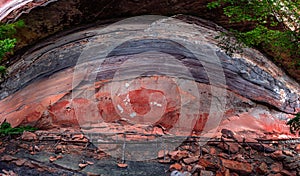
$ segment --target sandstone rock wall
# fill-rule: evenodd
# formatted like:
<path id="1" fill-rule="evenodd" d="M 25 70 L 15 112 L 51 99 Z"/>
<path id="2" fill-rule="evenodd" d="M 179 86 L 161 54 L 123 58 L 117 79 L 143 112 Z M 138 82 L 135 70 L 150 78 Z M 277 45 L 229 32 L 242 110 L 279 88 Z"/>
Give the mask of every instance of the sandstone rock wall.
<path id="1" fill-rule="evenodd" d="M 114 122 L 122 118 L 118 112 L 118 107 L 111 102 L 114 97 L 109 96 L 111 90 L 103 88 L 109 84 L 120 65 L 130 57 L 135 58 L 134 54 L 149 51 L 149 47 L 154 51 L 159 51 L 172 55 L 183 63 L 190 71 L 197 84 L 200 96 L 201 112 L 192 126 L 194 130 L 201 131 L 209 113 L 209 103 L 204 103 L 211 100 L 211 89 L 206 71 L 203 66 L 203 61 L 196 60 L 182 48 L 165 40 L 150 41 L 143 39 L 121 45 L 109 54 L 112 54 L 103 62 L 95 80 L 97 86 L 94 92 L 97 98 L 96 102 L 91 102 L 87 99 L 72 99 L 72 93 L 75 89 L 85 89 L 88 79 L 74 87 L 74 70 L 79 58 L 87 44 L 97 38 L 97 30 L 102 29 L 106 26 L 101 25 L 54 39 L 49 42 L 45 41 L 30 49 L 8 69 L 10 76 L 6 81 L 1 84 L 1 121 L 6 119 L 15 126 L 22 124 L 29 124 L 38 125 L 44 117 L 52 122 L 48 125 L 76 125 L 83 118 L 84 123 L 91 121 L 95 122 L 99 119 L 109 122 Z M 218 58 L 220 59 L 226 81 L 226 85 L 219 86 L 227 91 L 227 101 L 224 111 L 224 119 L 230 119 L 232 127 L 237 129 L 272 130 L 272 125 L 277 124 L 276 131 L 288 133 L 288 129 L 281 120 L 286 120 L 299 111 L 299 84 L 289 78 L 277 67 L 256 50 L 246 48 L 243 54 L 230 57 L 218 48 L 214 37 L 219 34 L 215 29 L 224 30 L 215 24 L 201 19 L 184 16 L 176 16 L 187 23 L 175 30 L 184 35 L 191 35 L 185 31 L 194 26 L 203 37 L 202 42 L 210 45 Z M 149 88 L 144 89 L 136 88 L 132 93 L 131 98 L 136 110 L 144 113 L 148 112 L 150 104 L 146 105 L 142 97 L 157 95 L 159 100 L 159 94 L 166 96 L 168 89 L 161 88 L 157 93 Z M 179 94 L 175 93 L 170 95 L 163 117 L 160 121 L 156 119 L 156 124 L 168 129 L 179 119 L 179 109 L 176 104 L 172 105 L 171 101 L 178 102 L 175 97 Z M 91 120 L 85 120 L 86 116 L 76 114 L 74 106 L 80 107 L 82 111 L 91 112 Z M 100 43 L 105 44 L 109 42 L 111 36 L 118 37 L 112 32 L 102 36 Z M 168 25 L 169 19 L 158 21 L 160 26 Z M 98 108 L 92 110 L 88 107 L 94 103 Z M 189 102 L 194 103 L 192 97 L 186 96 Z M 255 122 L 253 126 L 247 123 L 249 119 Z M 220 78 L 221 74 L 216 73 L 212 77 Z M 194 40 L 197 35 L 186 39 Z M 214 65 L 205 69 L 215 69 Z M 128 25 L 122 30 L 127 32 Z M 228 125 L 226 120 L 221 124 Z M 162 79 L 168 80 L 160 75 Z M 123 86 L 127 86 L 124 81 Z M 180 95 L 185 92 L 180 91 Z M 172 119 L 176 121 L 171 123 Z"/>

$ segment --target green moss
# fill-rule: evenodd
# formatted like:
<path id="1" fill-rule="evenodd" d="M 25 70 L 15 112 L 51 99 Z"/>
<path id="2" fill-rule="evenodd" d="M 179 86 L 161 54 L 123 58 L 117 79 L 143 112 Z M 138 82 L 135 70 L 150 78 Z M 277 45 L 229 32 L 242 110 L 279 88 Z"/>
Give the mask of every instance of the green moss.
<path id="1" fill-rule="evenodd" d="M 30 126 L 24 126 L 20 127 L 12 128 L 10 123 L 6 122 L 3 122 L 0 127 L 0 136 L 4 136 L 14 134 L 21 134 L 25 131 L 29 131 L 32 132 L 37 130 L 38 129 Z"/>

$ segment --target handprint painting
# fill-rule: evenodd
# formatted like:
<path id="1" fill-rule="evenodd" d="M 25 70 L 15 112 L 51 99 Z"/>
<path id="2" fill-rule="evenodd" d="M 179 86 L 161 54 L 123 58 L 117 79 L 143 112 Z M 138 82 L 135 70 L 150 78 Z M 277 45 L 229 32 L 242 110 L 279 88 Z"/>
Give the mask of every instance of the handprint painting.
<path id="1" fill-rule="evenodd" d="M 251 30 L 253 24 L 224 22 L 225 17 L 213 18 L 221 14 L 206 11 L 208 2 L 191 3 L 189 13 L 180 8 L 173 9 L 172 13 L 160 3 L 157 8 L 145 1 L 143 8 L 128 8 L 142 2 L 119 1 L 123 6 L 118 6 L 113 2 L 102 7 L 101 2 L 88 3 L 83 1 L 71 2 L 60 1 L 18 2 L 12 1 L 3 6 L 1 19 L 5 22 L 23 20 L 25 25 L 16 29 L 15 36 L 18 42 L 14 49 L 15 53 L 7 53 L 1 62 L 7 72 L 1 76 L 0 105 L 0 174 L 5 175 L 171 175 L 295 175 L 299 174 L 300 141 L 297 132 L 297 119 L 300 108 L 299 97 L 300 91 L 298 78 L 291 74 L 285 72 L 271 60 L 268 51 L 261 48 L 251 48 L 242 43 L 238 37 L 229 32 L 231 27 L 240 30 Z M 184 7 L 185 2 L 174 2 L 174 7 Z M 44 14 L 52 14 L 48 21 L 38 20 L 44 18 Z M 119 8 L 119 15 L 112 13 L 114 8 Z M 289 119 L 293 119 L 293 129 L 288 125 Z M 200 9 L 206 14 L 195 15 Z M 148 13 L 149 8 L 160 13 Z M 14 8 L 9 8 L 10 4 L 15 4 Z M 24 10 L 23 3 L 28 5 Z"/>

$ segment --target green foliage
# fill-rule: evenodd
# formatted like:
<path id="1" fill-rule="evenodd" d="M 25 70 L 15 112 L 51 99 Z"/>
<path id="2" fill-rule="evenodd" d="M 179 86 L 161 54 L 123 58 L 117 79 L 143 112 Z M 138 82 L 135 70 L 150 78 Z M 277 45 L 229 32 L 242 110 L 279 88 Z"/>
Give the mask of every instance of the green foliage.
<path id="1" fill-rule="evenodd" d="M 207 5 L 208 8 L 211 9 L 223 6 L 224 14 L 231 18 L 231 22 L 235 22 L 254 21 L 260 23 L 267 23 L 267 21 L 272 21 L 275 23 L 272 25 L 277 25 L 277 22 L 287 21 L 291 23 L 299 22 L 299 10 L 300 0 L 280 0 L 282 1 L 276 0 L 215 0 Z"/>
<path id="2" fill-rule="evenodd" d="M 22 21 L 17 21 L 17 22 L 9 24 L 0 24 L 0 62 L 1 62 L 3 58 L 7 53 L 12 52 L 12 50 L 17 42 L 16 38 L 13 38 L 13 36 L 16 32 L 16 29 L 24 26 L 24 22 Z M 0 75 L 5 73 L 5 69 L 6 70 L 4 66 L 0 66 Z"/>
<path id="3" fill-rule="evenodd" d="M 248 46 L 252 47 L 256 47 L 262 45 L 269 47 L 270 50 L 274 53 L 275 53 L 278 58 L 280 58 L 282 53 L 288 54 L 289 56 L 294 55 L 300 55 L 299 43 L 296 42 L 300 40 L 300 35 L 296 36 L 294 32 L 288 30 L 288 31 L 271 30 L 266 27 L 261 25 L 257 25 L 257 27 L 252 30 L 245 32 L 236 32 L 236 35 L 239 41 L 242 42 Z"/>
<path id="4" fill-rule="evenodd" d="M 274 0 L 215 0 L 206 6 L 210 9 L 219 7 L 223 7 L 224 14 L 230 18 L 230 22 L 253 22 L 257 25 L 252 29 L 248 31 L 242 32 L 235 30 L 231 30 L 229 34 L 233 34 L 237 38 L 238 42 L 241 42 L 250 47 L 259 47 L 263 46 L 274 53 L 277 58 L 280 58 L 283 54 L 291 56 L 300 56 L 300 34 L 299 36 L 300 20 L 299 10 L 300 4 L 300 0 L 280 0 L 282 1 Z M 278 23 L 285 23 L 285 29 L 279 30 Z M 296 64 L 300 65 L 300 60 L 298 59 Z"/>
<path id="5" fill-rule="evenodd" d="M 20 127 L 12 128 L 10 123 L 6 122 L 3 122 L 0 127 L 0 136 L 4 136 L 14 134 L 21 134 L 25 131 L 30 131 L 32 132 L 38 130 L 35 128 L 30 126 L 26 126 Z"/>
<path id="6" fill-rule="evenodd" d="M 2 59 L 4 55 L 8 52 L 11 52 L 14 47 L 16 43 L 16 39 L 12 39 L 8 38 L 6 39 L 0 40 L 0 58 Z"/>
<path id="7" fill-rule="evenodd" d="M 1 24 L 0 27 L 0 39 L 2 40 L 6 38 L 11 38 L 16 32 L 16 28 L 19 28 L 24 26 L 24 21 L 21 20 L 14 23 L 6 24 Z"/>
<path id="8" fill-rule="evenodd" d="M 6 67 L 4 66 L 0 66 L 0 75 L 3 74 L 7 73 L 6 72 Z"/>
<path id="9" fill-rule="evenodd" d="M 297 113 L 295 117 L 287 122 L 287 125 L 291 126 L 290 127 L 290 129 L 291 133 L 296 134 L 297 131 L 300 136 L 300 113 Z"/>

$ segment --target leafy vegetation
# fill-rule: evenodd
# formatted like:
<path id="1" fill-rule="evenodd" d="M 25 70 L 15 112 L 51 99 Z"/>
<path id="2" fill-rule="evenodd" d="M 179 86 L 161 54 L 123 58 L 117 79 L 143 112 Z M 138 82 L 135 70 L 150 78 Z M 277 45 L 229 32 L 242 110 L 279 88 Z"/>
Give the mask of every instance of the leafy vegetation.
<path id="1" fill-rule="evenodd" d="M 20 127 L 12 128 L 10 123 L 6 122 L 3 122 L 0 127 L 0 136 L 4 136 L 14 134 L 21 134 L 25 131 L 29 131 L 32 132 L 38 130 L 35 128 L 30 126 L 26 126 Z"/>
<path id="2" fill-rule="evenodd" d="M 230 22 L 246 22 L 254 24 L 254 28 L 250 30 L 241 32 L 241 31 L 231 29 L 227 38 L 223 36 L 219 38 L 221 39 L 220 46 L 230 54 L 234 52 L 244 44 L 250 47 L 264 48 L 274 53 L 275 59 L 280 59 L 283 55 L 294 59 L 294 65 L 296 68 L 300 68 L 300 36 L 299 32 L 300 28 L 300 0 L 216 0 L 206 5 L 210 9 L 220 7 L 222 7 L 224 14 L 230 18 Z M 231 46 L 225 45 L 223 44 L 231 40 L 232 35 L 239 41 Z"/>
<path id="3" fill-rule="evenodd" d="M 290 129 L 291 133 L 296 134 L 298 131 L 299 136 L 300 134 L 300 113 L 298 113 L 295 117 L 287 122 L 287 125 L 291 126 L 290 127 Z"/>
<path id="4" fill-rule="evenodd" d="M 293 58 L 293 68 L 300 69 L 300 33 L 299 35 L 300 27 L 300 0 L 215 0 L 206 6 L 210 9 L 221 7 L 225 15 L 229 17 L 231 23 L 248 23 L 253 25 L 253 28 L 247 31 L 241 31 L 230 29 L 228 33 L 223 33 L 217 37 L 219 41 L 219 46 L 226 51 L 226 53 L 230 55 L 235 52 L 240 53 L 245 45 L 250 47 L 261 48 L 265 51 L 272 52 L 276 60 L 284 57 Z M 300 131 L 300 112 L 296 116 L 287 123 L 290 127 L 290 131 L 295 134 Z"/>
<path id="5" fill-rule="evenodd" d="M 6 55 L 7 53 L 12 52 L 12 50 L 17 42 L 17 39 L 12 37 L 15 34 L 18 27 L 22 27 L 24 26 L 24 22 L 22 21 L 17 21 L 17 22 L 9 24 L 0 24 L 0 63 Z M 5 66 L 1 66 L 0 64 L 0 75 L 3 75 L 6 71 L 6 70 Z"/>

